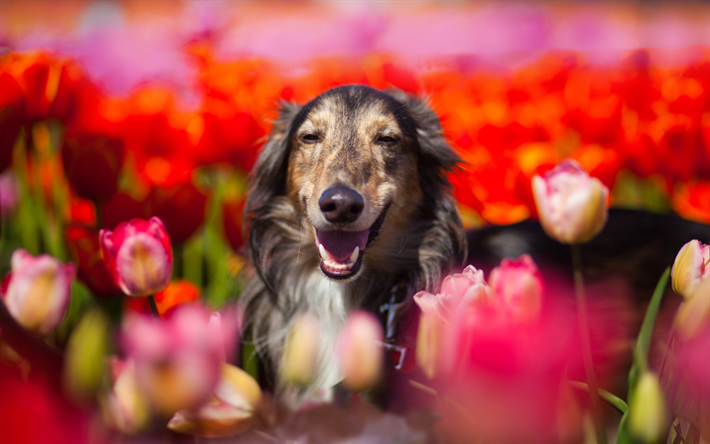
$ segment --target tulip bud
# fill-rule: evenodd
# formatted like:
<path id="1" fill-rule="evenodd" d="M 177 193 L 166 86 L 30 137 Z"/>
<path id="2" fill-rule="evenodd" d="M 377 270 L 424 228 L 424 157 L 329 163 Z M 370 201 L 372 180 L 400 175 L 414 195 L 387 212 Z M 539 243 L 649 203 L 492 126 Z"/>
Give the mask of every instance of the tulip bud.
<path id="1" fill-rule="evenodd" d="M 705 245 L 697 240 L 692 240 L 684 245 L 679 251 L 675 259 L 672 269 L 671 274 L 673 289 L 676 293 L 687 299 L 696 292 L 702 281 L 710 281 L 710 245 Z"/>
<path id="2" fill-rule="evenodd" d="M 516 260 L 503 259 L 500 266 L 492 270 L 489 281 L 495 298 L 501 301 L 506 310 L 514 320 L 525 322 L 537 319 L 540 313 L 542 296 L 542 285 L 538 269 L 529 255 L 523 255 Z"/>
<path id="3" fill-rule="evenodd" d="M 254 415 L 261 403 L 262 395 L 258 384 L 249 374 L 238 368 L 227 364 L 223 364 L 220 381 L 214 392 L 214 398 L 206 404 L 196 409 L 178 411 L 170 420 L 167 427 L 177 432 L 203 436 L 212 438 L 232 436 L 244 432 L 253 425 Z"/>
<path id="4" fill-rule="evenodd" d="M 134 219 L 127 223 L 120 223 L 113 232 L 108 230 L 101 230 L 99 234 L 101 241 L 103 257 L 116 282 L 123 292 L 130 296 L 146 296 L 164 289 L 169 283 L 172 272 L 172 251 L 168 235 L 163 224 L 160 219 L 153 217 L 147 221 L 139 219 Z"/>
<path id="5" fill-rule="evenodd" d="M 95 310 L 86 313 L 82 318 L 70 337 L 65 355 L 64 386 L 72 397 L 79 400 L 87 399 L 97 391 L 101 383 L 104 367 L 104 358 L 107 354 L 110 343 L 109 334 L 109 320 L 102 312 Z"/>
<path id="6" fill-rule="evenodd" d="M 583 243 L 589 241 L 603 229 L 607 219 L 607 211 L 606 202 L 609 190 L 598 179 L 590 177 L 575 160 L 567 159 L 558 164 L 555 168 L 547 172 L 544 178 L 537 175 L 532 178 L 532 189 L 540 221 L 545 232 L 552 238 L 562 243 L 571 244 Z"/>
<path id="7" fill-rule="evenodd" d="M 114 357 L 111 362 L 114 382 L 111 392 L 99 397 L 105 423 L 112 428 L 126 434 L 133 434 L 142 430 L 148 425 L 150 417 L 149 405 L 137 383 L 135 367 L 135 363 L 131 360 L 122 362 Z"/>
<path id="8" fill-rule="evenodd" d="M 291 327 L 289 336 L 286 342 L 285 349 L 280 368 L 281 375 L 283 380 L 300 385 L 305 385 L 312 380 L 315 375 L 320 337 L 320 328 L 318 320 L 315 316 L 309 313 L 304 313 L 297 318 Z"/>
<path id="9" fill-rule="evenodd" d="M 344 376 L 344 383 L 350 390 L 361 391 L 374 385 L 379 378 L 382 364 L 382 355 L 383 351 L 381 345 L 383 338 L 382 328 L 378 320 L 371 314 L 360 310 L 350 315 L 338 337 L 336 350 L 340 368 Z"/>
<path id="10" fill-rule="evenodd" d="M 76 271 L 74 264 L 63 264 L 53 257 L 46 255 L 34 257 L 23 249 L 14 251 L 11 258 L 12 272 L 4 298 L 9 313 L 26 329 L 40 336 L 46 335 L 55 329 L 61 322 L 66 312 L 70 298 L 70 286 L 75 277 Z"/>
<path id="11" fill-rule="evenodd" d="M 668 417 L 665 402 L 665 398 L 660 386 L 658 379 L 653 373 L 645 372 L 639 379 L 632 399 L 629 406 L 629 428 L 632 434 L 645 442 L 650 443 L 657 442 L 665 438 L 663 434 L 667 429 L 667 423 Z"/>

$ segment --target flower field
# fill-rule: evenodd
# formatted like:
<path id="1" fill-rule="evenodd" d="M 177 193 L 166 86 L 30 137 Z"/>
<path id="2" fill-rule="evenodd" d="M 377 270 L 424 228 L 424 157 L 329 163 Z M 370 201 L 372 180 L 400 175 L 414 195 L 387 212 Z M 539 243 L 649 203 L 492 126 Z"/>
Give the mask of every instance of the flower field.
<path id="1" fill-rule="evenodd" d="M 260 389 L 252 345 L 236 346 L 243 318 L 235 303 L 250 269 L 242 219 L 249 176 L 282 102 L 305 103 L 335 85 L 361 84 L 426 96 L 439 116 L 445 136 L 465 163 L 449 176 L 466 229 L 539 219 L 549 236 L 566 244 L 582 244 L 597 235 L 606 220 L 606 208 L 634 208 L 710 225 L 710 11 L 705 3 L 609 4 L 489 3 L 377 2 L 368 5 L 236 2 L 6 2 L 0 4 L 0 245 L 3 309 L 0 325 L 0 442 L 184 442 L 228 436 L 269 442 L 269 427 L 299 430 L 295 416 Z M 431 427 L 432 415 L 407 422 L 356 397 L 348 407 L 357 421 L 389 429 L 393 436 L 360 427 L 362 440 L 455 442 L 460 439 L 567 442 L 601 438 L 598 402 L 606 401 L 621 413 L 614 426 L 619 442 L 700 443 L 710 440 L 710 340 L 710 279 L 707 238 L 686 245 L 679 253 L 668 284 L 683 299 L 674 322 L 673 376 L 649 363 L 650 342 L 664 284 L 652 299 L 639 338 L 629 349 L 633 364 L 627 396 L 598 393 L 584 352 L 570 352 L 579 326 L 568 319 L 587 316 L 545 300 L 542 276 L 529 256 L 503 262 L 487 277 L 474 268 L 447 278 L 439 294 L 420 293 L 414 298 L 422 312 L 417 343 L 417 366 L 439 391 L 441 422 Z M 383 339 L 378 322 L 356 312 L 339 343 L 359 359 L 344 359 L 345 382 L 354 393 L 375 385 L 382 357 L 368 346 Z M 555 223 L 556 202 L 543 202 L 547 187 L 591 187 L 596 217 L 579 221 L 580 232 Z M 299 363 L 286 378 L 300 383 L 309 380 L 317 322 L 304 317 L 286 354 Z M 337 417 L 343 406 L 313 406 L 321 415 Z M 580 378 L 574 391 L 560 382 L 568 372 Z M 515 432 L 504 432 L 512 414 L 522 417 Z M 600 386 L 627 375 L 599 375 Z M 301 411 L 301 422 L 319 422 Z"/>

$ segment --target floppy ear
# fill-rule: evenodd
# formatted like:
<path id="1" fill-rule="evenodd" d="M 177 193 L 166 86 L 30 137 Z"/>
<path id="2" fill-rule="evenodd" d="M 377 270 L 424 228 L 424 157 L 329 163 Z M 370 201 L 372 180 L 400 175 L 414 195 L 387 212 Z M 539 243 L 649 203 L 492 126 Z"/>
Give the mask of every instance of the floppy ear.
<path id="1" fill-rule="evenodd" d="M 245 215 L 248 226 L 251 219 L 269 202 L 276 196 L 285 194 L 287 166 L 290 150 L 290 143 L 289 139 L 293 123 L 301 108 L 299 104 L 283 103 L 280 109 L 279 115 L 275 122 L 267 141 L 251 173 L 249 191 L 245 209 Z"/>
<path id="2" fill-rule="evenodd" d="M 413 123 L 419 150 L 418 170 L 420 185 L 424 195 L 422 210 L 425 214 L 424 219 L 432 221 L 419 250 L 421 271 L 415 280 L 419 288 L 425 288 L 431 291 L 437 290 L 444 273 L 449 272 L 465 263 L 467 248 L 466 236 L 458 211 L 456 202 L 452 195 L 448 174 L 458 168 L 462 160 L 449 144 L 444 136 L 438 116 L 423 98 L 410 96 L 398 89 L 387 92 L 404 106 L 409 117 Z"/>

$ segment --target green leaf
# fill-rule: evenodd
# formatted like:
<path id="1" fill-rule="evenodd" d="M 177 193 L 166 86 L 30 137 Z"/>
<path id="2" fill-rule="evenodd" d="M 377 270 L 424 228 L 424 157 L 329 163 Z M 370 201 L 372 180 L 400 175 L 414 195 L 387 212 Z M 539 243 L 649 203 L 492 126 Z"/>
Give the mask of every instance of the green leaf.
<path id="1" fill-rule="evenodd" d="M 607 391 L 602 389 L 598 389 L 599 397 L 613 407 L 623 415 L 628 411 L 628 405 L 622 399 Z M 574 381 L 567 381 L 574 388 L 588 392 L 589 389 L 587 384 L 582 382 Z"/>
<path id="2" fill-rule="evenodd" d="M 639 373 L 647 370 L 648 366 L 648 356 L 650 349 L 655 323 L 660 306 L 661 301 L 670 276 L 670 268 L 666 268 L 657 285 L 647 309 L 639 334 L 634 352 L 634 356 L 633 365 L 629 377 L 629 389 L 632 391 L 636 384 Z M 631 392 L 629 398 L 631 398 Z"/>

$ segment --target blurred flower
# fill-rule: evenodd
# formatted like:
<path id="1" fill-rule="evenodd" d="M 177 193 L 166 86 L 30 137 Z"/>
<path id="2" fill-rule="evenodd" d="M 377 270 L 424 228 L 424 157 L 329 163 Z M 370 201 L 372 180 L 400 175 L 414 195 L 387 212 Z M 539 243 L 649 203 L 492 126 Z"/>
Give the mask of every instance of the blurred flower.
<path id="1" fill-rule="evenodd" d="M 184 183 L 168 188 L 154 187 L 149 197 L 152 213 L 163 222 L 172 242 L 181 244 L 194 234 L 204 221 L 207 199 L 207 195 L 198 189 L 191 183 Z"/>
<path id="2" fill-rule="evenodd" d="M 4 171 L 11 163 L 13 151 L 17 138 L 20 132 L 25 115 L 26 99 L 24 92 L 15 78 L 6 72 L 0 72 L 0 173 Z"/>
<path id="3" fill-rule="evenodd" d="M 77 275 L 80 280 L 85 283 L 93 295 L 99 297 L 107 297 L 120 295 L 122 294 L 107 266 L 106 262 L 102 260 L 102 254 L 98 231 L 87 227 L 81 224 L 69 224 L 66 229 L 65 235 L 68 249 L 74 261 L 77 265 L 78 271 Z"/>
<path id="4" fill-rule="evenodd" d="M 666 437 L 662 434 L 668 430 L 668 415 L 665 398 L 658 379 L 656 375 L 650 372 L 645 372 L 640 377 L 635 389 L 633 399 L 630 400 L 629 411 L 629 428 L 632 433 L 644 442 L 650 443 L 659 442 Z"/>
<path id="5" fill-rule="evenodd" d="M 697 414 L 701 435 L 707 438 L 710 434 L 710 377 L 710 358 L 710 320 L 706 320 L 704 325 L 693 335 L 675 342 L 674 353 L 676 360 L 673 367 L 672 379 L 674 383 L 668 396 L 669 400 L 673 399 L 674 389 L 679 389 L 675 393 L 683 395 L 675 397 L 678 411 L 687 414 Z"/>
<path id="6" fill-rule="evenodd" d="M 703 223 L 710 224 L 710 205 L 707 204 L 710 202 L 710 181 L 691 180 L 687 182 L 677 182 L 675 190 L 672 197 L 672 204 L 674 209 L 681 217 L 697 221 Z M 707 145 L 710 147 L 710 140 Z"/>
<path id="7" fill-rule="evenodd" d="M 154 296 L 159 315 L 163 318 L 172 310 L 184 303 L 196 301 L 200 296 L 200 289 L 193 283 L 183 279 L 171 281 L 166 288 L 160 291 L 156 292 Z M 147 298 L 128 298 L 125 302 L 130 308 L 150 315 L 151 311 Z"/>
<path id="8" fill-rule="evenodd" d="M 147 219 L 150 215 L 147 199 L 135 199 L 130 195 L 124 192 L 119 192 L 111 197 L 101 205 L 101 214 L 102 228 L 113 228 L 123 222 L 127 222 L 133 219 Z"/>
<path id="9" fill-rule="evenodd" d="M 245 200 L 232 201 L 226 200 L 222 209 L 224 235 L 234 251 L 238 252 L 243 244 L 244 243 L 243 230 L 243 216 Z"/>
<path id="10" fill-rule="evenodd" d="M 28 378 L 21 376 L 17 369 L 0 363 L 0 418 L 2 418 L 2 443 L 67 443 L 78 444 L 96 442 L 91 433 L 91 414 L 75 406 L 50 385 L 37 371 Z"/>
<path id="11" fill-rule="evenodd" d="M 168 236 L 162 221 L 155 216 L 148 220 L 134 219 L 126 223 L 120 223 L 113 231 L 102 229 L 99 233 L 102 248 L 103 258 L 116 282 L 123 292 L 130 296 L 145 296 L 164 289 L 169 283 L 172 272 L 172 250 Z"/>
<path id="12" fill-rule="evenodd" d="M 49 255 L 41 255 L 36 258 L 23 249 L 14 250 L 11 258 L 12 272 L 6 292 L 4 296 L 4 301 L 11 315 L 26 329 L 40 336 L 46 335 L 55 329 L 62 320 L 66 312 L 71 295 L 70 287 L 76 273 L 76 267 L 72 264 L 64 264 Z"/>
<path id="13" fill-rule="evenodd" d="M 684 245 L 679 251 L 672 267 L 671 274 L 673 290 L 678 294 L 688 299 L 695 294 L 702 281 L 710 281 L 710 245 L 703 244 L 698 240 L 692 240 Z"/>
<path id="14" fill-rule="evenodd" d="M 686 339 L 694 337 L 706 328 L 710 321 L 710 278 L 705 278 L 700 283 L 685 299 L 681 304 L 676 314 L 674 324 L 682 339 Z"/>
<path id="15" fill-rule="evenodd" d="M 86 312 L 73 331 L 66 348 L 63 375 L 64 390 L 73 398 L 80 401 L 87 400 L 98 390 L 102 380 L 104 367 L 104 358 L 108 355 L 110 344 L 110 330 L 109 319 L 100 311 L 95 310 Z"/>
<path id="16" fill-rule="evenodd" d="M 126 316 L 121 335 L 123 347 L 128 357 L 135 361 L 137 383 L 154 408 L 164 414 L 172 414 L 179 410 L 197 408 L 208 400 L 220 377 L 220 362 L 224 352 L 224 342 L 223 337 L 215 335 L 208 325 L 209 313 L 199 305 L 194 303 L 180 305 L 167 319 L 160 321 L 146 315 L 130 313 Z"/>
<path id="17" fill-rule="evenodd" d="M 291 326 L 289 335 L 286 341 L 285 349 L 279 369 L 281 374 L 281 378 L 287 382 L 299 385 L 305 385 L 313 379 L 315 375 L 320 339 L 321 335 L 319 321 L 313 314 L 307 313 L 303 313 L 297 317 Z"/>
<path id="18" fill-rule="evenodd" d="M 110 364 L 113 378 L 113 385 L 109 392 L 99 396 L 104 422 L 110 427 L 122 433 L 129 434 L 134 434 L 143 430 L 149 425 L 150 417 L 150 406 L 143 391 L 138 386 L 135 361 L 131 360 L 122 361 L 115 357 L 111 357 Z"/>
<path id="19" fill-rule="evenodd" d="M 213 438 L 231 436 L 244 432 L 252 426 L 255 414 L 261 403 L 262 394 L 258 383 L 246 372 L 234 366 L 227 364 L 222 364 L 220 379 L 210 401 L 196 409 L 177 411 L 166 426 L 177 432 L 190 434 Z"/>
<path id="20" fill-rule="evenodd" d="M 383 338 L 382 328 L 378 319 L 368 312 L 359 311 L 349 315 L 342 330 L 337 338 L 336 350 L 339 367 L 344 377 L 343 384 L 352 391 L 361 391 L 370 387 L 379 381 L 383 358 L 383 351 L 381 345 Z"/>
<path id="21" fill-rule="evenodd" d="M 441 373 L 440 369 L 443 363 L 441 342 L 445 325 L 438 311 L 434 312 L 427 312 L 422 309 L 422 313 L 420 317 L 417 333 L 416 349 L 415 353 L 418 364 L 427 377 L 434 378 L 437 374 Z"/>
<path id="22" fill-rule="evenodd" d="M 553 169 L 547 172 L 544 179 L 539 176 L 535 176 L 532 181 L 533 192 L 540 221 L 546 233 L 554 239 L 562 243 L 583 243 L 589 241 L 603 229 L 607 218 L 607 203 L 608 190 L 597 178 L 591 178 L 579 165 L 576 161 L 569 159 L 560 163 Z"/>
<path id="23" fill-rule="evenodd" d="M 7 171 L 0 174 L 0 218 L 8 218 L 13 214 L 17 206 L 19 198 L 19 186 L 17 177 L 13 171 Z"/>
<path id="24" fill-rule="evenodd" d="M 116 193 L 118 177 L 122 167 L 125 155 L 123 141 L 120 139 L 103 136 L 69 132 L 65 135 L 62 150 L 62 164 L 69 182 L 79 196 L 97 202 L 102 202 Z"/>
<path id="25" fill-rule="evenodd" d="M 497 299 L 501 301 L 502 306 L 514 321 L 525 322 L 538 319 L 541 311 L 542 295 L 542 284 L 540 274 L 530 255 L 523 255 L 515 260 L 503 259 L 500 265 L 492 270 L 489 278 L 491 290 Z"/>

